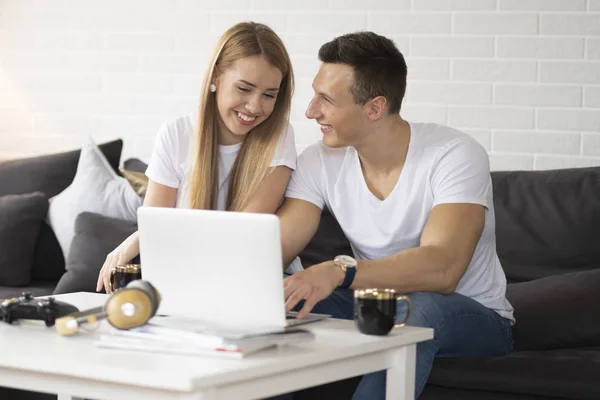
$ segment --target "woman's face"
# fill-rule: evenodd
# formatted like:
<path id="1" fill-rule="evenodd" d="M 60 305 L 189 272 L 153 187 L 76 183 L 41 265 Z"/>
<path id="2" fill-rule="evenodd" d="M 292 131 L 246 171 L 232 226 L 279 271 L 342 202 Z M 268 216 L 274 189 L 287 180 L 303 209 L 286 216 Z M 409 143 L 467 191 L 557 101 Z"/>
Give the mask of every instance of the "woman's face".
<path id="1" fill-rule="evenodd" d="M 214 82 L 217 87 L 216 96 L 219 119 L 219 145 L 230 145 L 242 142 L 248 132 L 266 120 L 273 112 L 282 79 L 282 72 L 261 56 L 253 56 L 237 60 L 227 69 L 218 75 Z"/>

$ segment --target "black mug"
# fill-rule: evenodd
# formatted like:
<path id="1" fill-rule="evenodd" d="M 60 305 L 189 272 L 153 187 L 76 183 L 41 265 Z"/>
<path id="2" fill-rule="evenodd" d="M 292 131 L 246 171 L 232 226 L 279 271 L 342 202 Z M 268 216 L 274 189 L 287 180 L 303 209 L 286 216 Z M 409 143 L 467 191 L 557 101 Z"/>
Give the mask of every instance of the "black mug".
<path id="1" fill-rule="evenodd" d="M 110 289 L 112 293 L 118 289 L 126 287 L 131 281 L 137 280 L 142 278 L 141 271 L 141 264 L 127 264 L 125 265 L 118 265 L 111 271 L 110 282 Z"/>
<path id="2" fill-rule="evenodd" d="M 401 327 L 405 326 L 410 316 L 411 308 L 411 301 L 409 297 L 405 295 L 398 295 L 394 289 L 374 289 L 355 290 L 354 295 L 354 320 L 357 327 L 361 333 L 371 335 L 386 335 L 395 327 Z M 395 324 L 397 301 L 406 301 L 408 306 L 406 318 L 401 323 Z"/>

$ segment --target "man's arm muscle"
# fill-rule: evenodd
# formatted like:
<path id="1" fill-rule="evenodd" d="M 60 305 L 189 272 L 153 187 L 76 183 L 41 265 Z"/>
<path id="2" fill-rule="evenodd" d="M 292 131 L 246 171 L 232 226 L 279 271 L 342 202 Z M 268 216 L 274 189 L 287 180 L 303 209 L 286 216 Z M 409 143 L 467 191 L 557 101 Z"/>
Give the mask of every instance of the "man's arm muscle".
<path id="1" fill-rule="evenodd" d="M 460 203 L 462 204 L 442 204 L 433 208 L 422 233 L 419 247 L 404 250 L 391 256 L 376 260 L 359 260 L 357 272 L 352 288 L 356 289 L 374 287 L 387 287 L 394 288 L 401 292 L 429 291 L 441 293 L 453 293 L 470 263 L 484 227 L 485 221 L 485 208 L 477 204 Z"/>
<path id="2" fill-rule="evenodd" d="M 283 204 L 277 212 L 281 225 L 282 254 L 284 270 L 306 246 L 315 234 L 319 224 L 322 210 L 317 206 L 307 201 L 293 198 L 286 198 Z"/>

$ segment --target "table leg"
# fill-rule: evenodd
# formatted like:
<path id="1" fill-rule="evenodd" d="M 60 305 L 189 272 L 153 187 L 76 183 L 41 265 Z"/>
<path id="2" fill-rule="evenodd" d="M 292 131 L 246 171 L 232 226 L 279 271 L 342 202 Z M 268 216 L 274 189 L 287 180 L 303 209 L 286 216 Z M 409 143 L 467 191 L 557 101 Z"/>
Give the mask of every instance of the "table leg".
<path id="1" fill-rule="evenodd" d="M 386 399 L 391 400 L 414 400 L 415 392 L 415 378 L 416 356 L 416 344 L 411 344 L 395 350 L 391 354 L 393 362 L 393 366 L 387 370 L 386 389 Z"/>

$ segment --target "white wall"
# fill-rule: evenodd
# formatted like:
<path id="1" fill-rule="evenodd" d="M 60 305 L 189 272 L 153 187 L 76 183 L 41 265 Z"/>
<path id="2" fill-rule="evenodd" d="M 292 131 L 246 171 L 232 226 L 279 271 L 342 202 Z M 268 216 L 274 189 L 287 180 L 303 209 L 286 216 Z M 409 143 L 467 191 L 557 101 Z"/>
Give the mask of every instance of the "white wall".
<path id="1" fill-rule="evenodd" d="M 121 136 L 125 141 L 124 158 L 135 156 L 148 160 L 157 128 L 167 118 L 191 112 L 196 106 L 201 77 L 211 47 L 219 34 L 235 22 L 251 19 L 269 24 L 284 39 L 294 63 L 297 85 L 292 121 L 295 125 L 299 149 L 321 137 L 315 123 L 304 119 L 304 110 L 311 96 L 310 82 L 318 66 L 316 55 L 319 46 L 336 35 L 365 28 L 392 37 L 407 58 L 409 69 L 409 87 L 402 114 L 406 119 L 444 123 L 464 130 L 476 137 L 490 152 L 493 169 L 540 169 L 600 165 L 600 0 L 268 0 L 0 0 L 0 158 L 77 148 L 89 133 L 99 142 Z"/>

